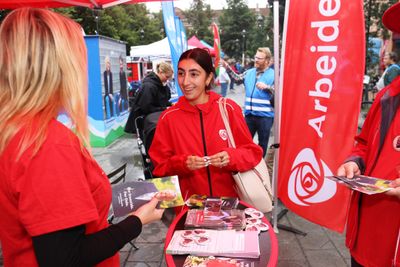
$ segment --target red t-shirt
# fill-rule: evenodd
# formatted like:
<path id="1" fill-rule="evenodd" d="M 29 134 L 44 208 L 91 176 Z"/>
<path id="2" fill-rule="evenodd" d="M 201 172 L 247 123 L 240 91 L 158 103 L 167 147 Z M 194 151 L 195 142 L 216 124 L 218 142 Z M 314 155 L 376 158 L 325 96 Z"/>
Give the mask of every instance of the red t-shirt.
<path id="1" fill-rule="evenodd" d="M 0 225 L 0 237 L 2 245 L 5 266 L 38 266 L 34 253 L 31 236 L 36 236 L 84 224 L 86 225 L 86 233 L 96 232 L 108 226 L 107 217 L 111 200 L 111 188 L 107 177 L 95 161 L 86 152 L 82 152 L 78 139 L 72 132 L 58 121 L 54 120 L 49 124 L 47 137 L 37 154 L 31 159 L 33 148 L 29 148 L 16 163 L 18 145 L 22 135 L 22 131 L 14 136 L 0 157 L 0 212 L 1 216 Z M 117 252 L 114 256 L 102 262 L 97 266 L 119 266 L 119 257 Z"/>

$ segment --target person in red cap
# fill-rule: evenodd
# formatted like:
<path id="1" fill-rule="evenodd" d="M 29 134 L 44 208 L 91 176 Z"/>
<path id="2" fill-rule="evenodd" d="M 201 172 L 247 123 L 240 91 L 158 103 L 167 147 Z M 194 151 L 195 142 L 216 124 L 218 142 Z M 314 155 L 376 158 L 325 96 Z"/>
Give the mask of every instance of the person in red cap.
<path id="1" fill-rule="evenodd" d="M 351 200 L 346 235 L 346 244 L 350 251 L 352 267 L 363 266 L 379 267 L 384 266 L 400 266 L 400 178 L 400 131 L 400 113 L 396 111 L 400 108 L 400 80 L 398 76 L 392 83 L 379 92 L 368 114 L 361 132 L 356 138 L 356 144 L 350 156 L 338 170 L 338 175 L 350 177 L 360 174 L 392 180 L 393 189 L 385 193 L 372 195 L 362 194 L 354 191 Z M 395 32 L 400 32 L 400 2 L 391 7 L 384 13 L 382 21 L 387 28 Z"/>

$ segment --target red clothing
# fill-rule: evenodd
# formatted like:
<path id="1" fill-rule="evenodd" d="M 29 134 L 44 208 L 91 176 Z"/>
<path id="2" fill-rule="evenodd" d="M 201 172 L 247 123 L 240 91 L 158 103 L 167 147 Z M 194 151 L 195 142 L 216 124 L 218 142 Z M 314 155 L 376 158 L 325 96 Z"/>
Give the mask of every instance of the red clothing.
<path id="1" fill-rule="evenodd" d="M 95 232 L 108 227 L 107 217 L 111 200 L 111 188 L 107 177 L 98 165 L 87 153 L 82 151 L 77 138 L 70 130 L 54 119 L 49 125 L 46 140 L 36 155 L 31 159 L 32 148 L 27 149 L 18 162 L 15 161 L 18 150 L 18 144 L 22 136 L 21 132 L 14 136 L 0 157 L 0 212 L 1 216 L 0 225 L 0 237 L 2 245 L 5 266 L 38 266 L 32 245 L 32 237 L 80 225 L 85 224 L 87 234 Z M 118 254 L 104 261 L 96 266 L 119 266 L 119 258 Z"/>
<path id="2" fill-rule="evenodd" d="M 182 96 L 176 105 L 164 111 L 159 120 L 150 150 L 150 156 L 155 166 L 154 175 L 160 176 L 178 175 L 183 196 L 188 196 L 195 194 L 211 195 L 208 179 L 207 168 L 191 171 L 187 167 L 185 162 L 189 155 L 204 156 L 210 156 L 225 150 L 230 156 L 230 162 L 228 166 L 220 168 L 209 165 L 212 196 L 238 196 L 233 188 L 234 182 L 232 175 L 232 171 L 244 171 L 250 169 L 258 164 L 262 155 L 262 149 L 254 143 L 244 120 L 241 108 L 233 100 L 227 99 L 227 106 L 230 124 L 237 148 L 229 148 L 225 129 L 217 101 L 221 96 L 213 92 L 209 92 L 210 97 L 207 103 L 193 106 Z M 203 142 L 201 122 L 204 126 L 204 140 Z"/>
<path id="3" fill-rule="evenodd" d="M 399 254 L 395 261 L 395 258 L 400 226 L 400 200 L 395 197 L 391 197 L 384 194 L 369 195 L 356 193 L 353 193 L 347 227 L 346 245 L 349 247 L 351 254 L 357 262 L 366 267 L 373 266 L 377 267 L 388 266 L 392 266 L 393 262 L 397 262 L 396 266 L 400 266 Z M 400 149 L 395 149 L 396 142 L 393 142 L 396 137 L 400 135 L 400 113 L 396 111 L 399 110 L 400 90 L 400 79 L 396 79 L 392 84 L 381 91 L 374 102 L 365 121 L 360 135 L 356 137 L 357 144 L 353 150 L 353 154 L 351 159 L 365 164 L 365 174 L 376 177 L 393 180 L 399 177 L 399 173 L 396 169 L 400 166 Z M 393 117 L 392 123 L 386 123 L 392 115 Z"/>

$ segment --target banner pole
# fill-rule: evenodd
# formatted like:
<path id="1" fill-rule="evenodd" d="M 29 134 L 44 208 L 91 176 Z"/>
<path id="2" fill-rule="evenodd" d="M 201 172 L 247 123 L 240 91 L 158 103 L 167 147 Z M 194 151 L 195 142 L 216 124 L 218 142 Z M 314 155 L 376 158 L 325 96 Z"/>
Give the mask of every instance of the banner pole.
<path id="1" fill-rule="evenodd" d="M 280 140 L 279 132 L 280 126 L 280 108 L 281 90 L 279 80 L 279 63 L 280 65 L 279 56 L 279 0 L 274 0 L 273 5 L 274 37 L 274 82 L 275 92 L 274 105 L 275 109 L 274 138 L 274 144 L 279 144 Z M 276 147 L 274 152 L 275 154 L 273 165 L 273 186 L 274 206 L 272 214 L 273 218 L 273 227 L 275 233 L 279 233 L 278 226 L 278 173 L 279 151 L 279 147 Z"/>
<path id="2" fill-rule="evenodd" d="M 307 233 L 292 227 L 281 224 L 277 223 L 289 210 L 284 209 L 278 213 L 278 178 L 279 170 L 278 166 L 279 162 L 280 135 L 281 115 L 281 107 L 283 91 L 283 78 L 280 74 L 279 69 L 283 74 L 284 64 L 282 60 L 282 66 L 280 69 L 279 52 L 280 45 L 279 38 L 279 0 L 274 0 L 273 10 L 274 18 L 274 62 L 275 80 L 274 84 L 275 90 L 274 108 L 275 112 L 274 129 L 274 142 L 273 146 L 275 150 L 273 168 L 273 184 L 274 206 L 272 211 L 273 221 L 273 229 L 275 233 L 279 233 L 279 228 L 286 231 L 305 236 Z M 288 13 L 290 4 L 290 0 L 286 0 L 285 13 L 285 23 L 287 23 Z M 285 52 L 285 32 L 284 32 L 282 41 L 283 45 L 282 54 L 282 58 L 284 58 Z M 288 27 L 284 26 L 284 30 Z"/>

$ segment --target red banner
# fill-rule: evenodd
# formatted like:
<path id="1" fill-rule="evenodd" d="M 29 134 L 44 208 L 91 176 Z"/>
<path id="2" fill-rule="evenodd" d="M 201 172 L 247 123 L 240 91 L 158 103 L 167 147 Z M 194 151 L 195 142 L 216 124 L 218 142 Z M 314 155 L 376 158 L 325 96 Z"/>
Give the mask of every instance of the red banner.
<path id="1" fill-rule="evenodd" d="M 215 24 L 217 23 L 212 23 L 213 32 L 214 36 L 214 42 L 215 58 L 214 65 L 216 72 L 217 77 L 219 73 L 220 51 L 221 53 L 220 41 L 219 30 L 217 25 Z"/>
<path id="2" fill-rule="evenodd" d="M 342 1 L 338 0 L 309 0 L 306 5 L 303 0 L 290 0 L 285 3 L 290 6 L 286 13 L 281 81 L 282 102 L 279 163 L 278 195 L 287 208 L 313 222 L 339 232 L 343 231 L 348 208 L 349 190 L 323 177 L 335 174 L 338 167 L 349 154 L 354 142 L 361 100 L 365 59 L 365 46 L 363 0 Z"/>

